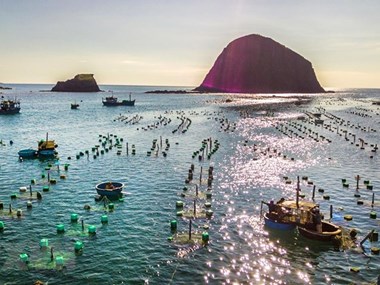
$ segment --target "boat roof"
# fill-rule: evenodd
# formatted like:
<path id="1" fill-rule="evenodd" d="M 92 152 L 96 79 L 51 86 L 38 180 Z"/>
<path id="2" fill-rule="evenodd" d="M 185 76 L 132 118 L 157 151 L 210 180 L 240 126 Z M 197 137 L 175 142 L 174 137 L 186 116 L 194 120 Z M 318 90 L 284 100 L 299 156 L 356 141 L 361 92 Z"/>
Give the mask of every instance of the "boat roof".
<path id="1" fill-rule="evenodd" d="M 316 203 L 308 201 L 299 201 L 298 203 L 299 207 L 298 208 L 302 208 L 306 210 L 310 210 L 318 206 Z M 293 209 L 297 209 L 297 203 L 295 200 L 286 200 L 278 204 L 279 205 L 286 208 Z"/>

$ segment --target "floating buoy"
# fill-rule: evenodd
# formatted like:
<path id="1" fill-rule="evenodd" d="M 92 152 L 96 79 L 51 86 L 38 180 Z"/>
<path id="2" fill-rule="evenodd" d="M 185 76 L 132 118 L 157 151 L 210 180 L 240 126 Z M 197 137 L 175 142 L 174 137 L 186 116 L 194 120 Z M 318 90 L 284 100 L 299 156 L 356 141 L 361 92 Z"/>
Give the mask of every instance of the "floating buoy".
<path id="1" fill-rule="evenodd" d="M 330 196 L 328 195 L 323 195 L 323 199 L 328 200 L 330 199 Z"/>
<path id="2" fill-rule="evenodd" d="M 56 265 L 61 266 L 64 264 L 64 258 L 61 256 L 56 256 L 55 260 L 56 264 Z"/>
<path id="3" fill-rule="evenodd" d="M 320 189 L 319 187 L 318 192 L 323 193 L 324 193 L 325 190 L 321 188 Z"/>
<path id="4" fill-rule="evenodd" d="M 362 196 L 358 193 L 356 193 L 355 192 L 354 197 L 358 198 Z"/>
<path id="5" fill-rule="evenodd" d="M 183 213 L 185 212 L 181 211 L 177 211 L 176 214 L 178 216 L 183 216 Z"/>
<path id="6" fill-rule="evenodd" d="M 343 183 L 343 187 L 346 188 L 350 187 L 349 186 L 349 184 L 347 183 Z"/>
<path id="7" fill-rule="evenodd" d="M 357 205 L 363 205 L 364 203 L 364 201 L 362 200 L 358 200 L 357 203 Z"/>
<path id="8" fill-rule="evenodd" d="M 72 213 L 71 216 L 71 222 L 75 223 L 78 222 L 78 214 L 74 213 Z"/>
<path id="9" fill-rule="evenodd" d="M 20 187 L 19 190 L 21 192 L 26 192 L 27 191 L 27 187 L 23 186 L 24 187 Z"/>
<path id="10" fill-rule="evenodd" d="M 58 233 L 63 233 L 65 231 L 64 226 L 63 224 L 59 224 L 56 226 L 57 232 Z"/>
<path id="11" fill-rule="evenodd" d="M 207 208 L 211 207 L 211 203 L 209 202 L 207 202 L 204 204 L 206 208 Z"/>
<path id="12" fill-rule="evenodd" d="M 183 191 L 187 191 L 189 189 L 187 187 L 183 187 Z"/>
<path id="13" fill-rule="evenodd" d="M 176 203 L 176 207 L 179 208 L 183 207 L 184 205 L 183 201 L 177 201 Z"/>
<path id="14" fill-rule="evenodd" d="M 368 185 L 365 187 L 369 190 L 373 190 L 373 185 Z"/>
<path id="15" fill-rule="evenodd" d="M 84 209 L 86 210 L 90 210 L 91 208 L 91 206 L 86 204 L 85 206 L 84 204 Z"/>
<path id="16" fill-rule="evenodd" d="M 56 184 L 57 180 L 56 182 L 56 179 L 50 179 L 50 184 Z"/>
<path id="17" fill-rule="evenodd" d="M 92 235 L 96 234 L 96 227 L 92 225 L 91 224 L 88 228 L 88 232 L 91 236 Z"/>
<path id="18" fill-rule="evenodd" d="M 17 217 L 21 217 L 22 215 L 22 210 L 20 209 L 18 209 L 16 213 Z"/>
<path id="19" fill-rule="evenodd" d="M 28 254 L 25 253 L 21 253 L 19 257 L 20 257 L 20 261 L 25 262 L 23 263 L 28 263 L 29 262 L 29 258 Z"/>
<path id="20" fill-rule="evenodd" d="M 36 180 L 35 179 L 31 179 L 31 184 L 35 184 L 36 182 Z"/>
<path id="21" fill-rule="evenodd" d="M 172 220 L 170 223 L 171 230 L 176 230 L 177 228 L 177 220 Z"/>
<path id="22" fill-rule="evenodd" d="M 380 252 L 380 248 L 376 247 L 371 247 L 371 250 L 372 254 L 377 255 L 379 255 Z"/>
<path id="23" fill-rule="evenodd" d="M 345 215 L 344 218 L 345 220 L 350 221 L 353 219 L 352 215 Z"/>
<path id="24" fill-rule="evenodd" d="M 302 194 L 297 195 L 301 198 L 305 198 L 305 194 L 302 193 Z"/>
<path id="25" fill-rule="evenodd" d="M 114 204 L 113 203 L 109 203 L 108 205 L 108 209 L 111 211 L 114 210 Z"/>
<path id="26" fill-rule="evenodd" d="M 65 164 L 64 166 L 64 170 L 67 171 L 69 167 L 69 164 Z"/>
<path id="27" fill-rule="evenodd" d="M 202 240 L 204 243 L 208 243 L 209 239 L 209 235 L 208 232 L 203 232 L 202 235 Z"/>
<path id="28" fill-rule="evenodd" d="M 10 198 L 12 199 L 16 199 L 17 198 L 17 194 L 11 194 Z"/>
<path id="29" fill-rule="evenodd" d="M 360 272 L 360 267 L 352 267 L 351 266 L 350 271 L 356 273 Z"/>
<path id="30" fill-rule="evenodd" d="M 40 246 L 40 248 L 44 248 L 48 247 L 49 243 L 48 245 L 48 239 L 44 238 L 42 239 L 41 239 L 39 244 Z"/>
<path id="31" fill-rule="evenodd" d="M 343 185 L 344 184 L 346 183 L 346 179 L 343 179 L 341 180 Z"/>
<path id="32" fill-rule="evenodd" d="M 118 201 L 120 202 L 124 202 L 124 198 L 119 198 Z"/>
<path id="33" fill-rule="evenodd" d="M 211 199 L 212 195 L 212 193 L 208 192 L 206 192 L 206 199 Z"/>
<path id="34" fill-rule="evenodd" d="M 49 186 L 43 186 L 43 192 L 48 192 L 49 190 Z"/>
<path id="35" fill-rule="evenodd" d="M 369 180 L 365 180 L 362 182 L 366 185 L 370 184 L 369 183 Z"/>
<path id="36" fill-rule="evenodd" d="M 370 213 L 370 218 L 372 219 L 376 219 L 377 217 L 377 216 L 376 212 L 372 211 Z"/>
<path id="37" fill-rule="evenodd" d="M 80 241 L 76 241 L 74 245 L 74 248 L 75 252 L 79 252 L 83 250 L 83 243 Z"/>
<path id="38" fill-rule="evenodd" d="M 0 221 L 0 231 L 3 231 L 4 229 L 4 222 L 2 221 Z"/>
<path id="39" fill-rule="evenodd" d="M 108 216 L 106 215 L 102 215 L 101 218 L 101 223 L 104 224 L 108 223 Z"/>
<path id="40" fill-rule="evenodd" d="M 211 217 L 213 215 L 213 211 L 211 210 L 207 210 L 206 212 L 206 216 L 209 217 Z"/>
<path id="41" fill-rule="evenodd" d="M 60 175 L 60 179 L 66 179 L 66 175 L 62 174 Z"/>

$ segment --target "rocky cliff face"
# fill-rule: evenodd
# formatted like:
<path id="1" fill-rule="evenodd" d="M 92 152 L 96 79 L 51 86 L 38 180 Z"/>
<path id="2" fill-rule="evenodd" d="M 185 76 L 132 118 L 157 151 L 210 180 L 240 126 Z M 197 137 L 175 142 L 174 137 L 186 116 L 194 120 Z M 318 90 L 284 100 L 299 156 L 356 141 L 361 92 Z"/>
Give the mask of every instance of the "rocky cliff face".
<path id="1" fill-rule="evenodd" d="M 53 87 L 51 91 L 62 92 L 96 92 L 100 91 L 100 90 L 93 76 L 93 74 L 78 74 L 72 79 L 70 79 L 66 81 L 60 81 Z"/>
<path id="2" fill-rule="evenodd" d="M 258 93 L 320 93 L 325 91 L 320 85 L 310 62 L 298 54 L 273 40 L 259 35 L 248 35 L 232 41 L 223 51 L 218 57 L 214 65 L 206 76 L 202 84 L 194 90 L 206 92 Z"/>

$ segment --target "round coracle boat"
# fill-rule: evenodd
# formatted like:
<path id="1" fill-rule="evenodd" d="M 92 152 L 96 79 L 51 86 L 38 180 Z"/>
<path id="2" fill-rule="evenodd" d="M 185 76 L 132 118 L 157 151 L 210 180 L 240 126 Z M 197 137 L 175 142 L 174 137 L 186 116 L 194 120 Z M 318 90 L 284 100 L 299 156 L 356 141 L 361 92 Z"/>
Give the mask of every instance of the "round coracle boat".
<path id="1" fill-rule="evenodd" d="M 112 182 L 108 181 L 110 182 L 104 182 L 97 184 L 95 188 L 96 188 L 97 193 L 102 196 L 113 197 L 117 197 L 121 196 L 121 193 L 124 186 L 124 184 L 119 182 Z"/>

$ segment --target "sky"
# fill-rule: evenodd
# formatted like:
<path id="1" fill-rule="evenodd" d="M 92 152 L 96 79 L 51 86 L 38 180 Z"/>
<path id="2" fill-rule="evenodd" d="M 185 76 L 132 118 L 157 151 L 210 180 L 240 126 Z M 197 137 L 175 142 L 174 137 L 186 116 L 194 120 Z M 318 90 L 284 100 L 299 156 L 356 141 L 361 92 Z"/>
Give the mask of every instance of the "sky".
<path id="1" fill-rule="evenodd" d="M 311 62 L 321 85 L 326 88 L 380 88 L 380 0 L 320 0 L 316 1 L 284 0 L 148 0 L 0 0 L 0 83 L 54 83 L 72 78 L 78 73 L 92 73 L 99 84 L 190 86 L 199 86 L 219 54 L 233 40 L 249 34 L 258 34 L 271 38 L 298 53 Z"/>

